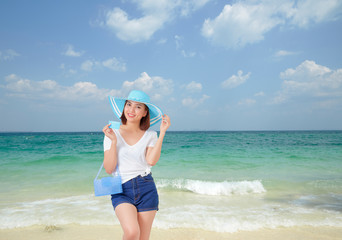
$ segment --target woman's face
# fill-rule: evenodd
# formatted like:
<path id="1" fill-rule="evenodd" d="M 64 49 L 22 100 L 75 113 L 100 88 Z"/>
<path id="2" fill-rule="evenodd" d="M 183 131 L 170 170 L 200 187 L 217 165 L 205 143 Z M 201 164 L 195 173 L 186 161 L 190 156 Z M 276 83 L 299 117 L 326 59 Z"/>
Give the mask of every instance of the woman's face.
<path id="1" fill-rule="evenodd" d="M 128 100 L 125 106 L 124 111 L 125 116 L 127 120 L 127 121 L 132 122 L 136 122 L 136 121 L 140 122 L 141 118 L 145 117 L 147 114 L 147 112 L 145 104 Z"/>

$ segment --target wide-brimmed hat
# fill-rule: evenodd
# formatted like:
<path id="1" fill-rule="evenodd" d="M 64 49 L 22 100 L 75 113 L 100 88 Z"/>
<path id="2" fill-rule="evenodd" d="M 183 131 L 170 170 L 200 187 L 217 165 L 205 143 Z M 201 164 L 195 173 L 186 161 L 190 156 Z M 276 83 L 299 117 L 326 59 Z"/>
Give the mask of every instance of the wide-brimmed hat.
<path id="1" fill-rule="evenodd" d="M 120 119 L 122 115 L 125 104 L 127 100 L 138 102 L 145 104 L 149 109 L 150 119 L 150 126 L 154 125 L 155 124 L 161 120 L 163 114 L 161 109 L 153 104 L 150 103 L 150 98 L 147 94 L 142 91 L 136 90 L 132 90 L 129 94 L 127 98 L 118 98 L 110 96 L 109 95 L 109 100 L 112 108 L 114 112 L 118 119 Z"/>

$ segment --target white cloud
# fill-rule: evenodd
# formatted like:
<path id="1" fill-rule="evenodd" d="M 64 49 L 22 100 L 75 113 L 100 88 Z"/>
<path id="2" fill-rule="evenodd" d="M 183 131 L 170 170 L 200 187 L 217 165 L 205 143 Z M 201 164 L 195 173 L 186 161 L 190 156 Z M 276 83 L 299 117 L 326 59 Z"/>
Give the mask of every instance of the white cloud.
<path id="1" fill-rule="evenodd" d="M 212 0 L 184 0 L 182 1 L 178 1 L 179 3 L 181 16 L 187 16 L 193 12 L 196 11 L 201 8 L 209 2 Z"/>
<path id="2" fill-rule="evenodd" d="M 11 96 L 29 99 L 50 99 L 72 101 L 80 101 L 101 100 L 105 99 L 109 95 L 121 97 L 126 97 L 130 90 L 136 89 L 144 91 L 154 100 L 159 100 L 172 94 L 173 90 L 173 81 L 156 76 L 151 78 L 146 72 L 143 72 L 140 77 L 133 81 L 125 81 L 122 85 L 120 89 L 102 89 L 97 87 L 97 85 L 91 82 L 78 82 L 71 86 L 64 86 L 52 80 L 36 81 L 31 80 L 19 77 L 15 74 L 8 75 L 5 79 L 6 85 L 0 85 L 0 87 L 6 89 L 7 91 L 6 95 Z"/>
<path id="3" fill-rule="evenodd" d="M 163 45 L 163 44 L 167 43 L 167 39 L 165 38 L 160 39 L 158 42 L 157 40 L 157 44 Z"/>
<path id="4" fill-rule="evenodd" d="M 202 90 L 202 84 L 194 81 L 193 81 L 188 84 L 183 86 L 187 91 L 194 92 L 201 92 Z"/>
<path id="5" fill-rule="evenodd" d="M 249 106 L 253 105 L 257 102 L 256 101 L 255 99 L 247 98 L 245 99 L 244 99 L 238 102 L 238 105 L 242 105 Z"/>
<path id="6" fill-rule="evenodd" d="M 84 61 L 81 65 L 81 69 L 85 71 L 88 71 L 89 72 L 93 70 L 94 62 L 90 60 L 88 60 Z"/>
<path id="7" fill-rule="evenodd" d="M 254 96 L 259 97 L 265 96 L 264 92 L 262 90 L 261 92 L 255 93 Z"/>
<path id="8" fill-rule="evenodd" d="M 293 55 L 297 54 L 298 53 L 284 50 L 280 50 L 276 52 L 274 56 L 277 57 L 281 57 Z"/>
<path id="9" fill-rule="evenodd" d="M 114 57 L 109 59 L 108 59 L 102 62 L 103 66 L 115 71 L 125 72 L 126 70 L 126 64 L 124 62 L 120 62 L 119 60 Z"/>
<path id="10" fill-rule="evenodd" d="M 178 35 L 175 35 L 175 37 L 176 49 L 179 50 L 181 48 L 182 42 L 183 37 Z"/>
<path id="11" fill-rule="evenodd" d="M 184 98 L 182 101 L 183 106 L 189 107 L 191 108 L 195 108 L 201 104 L 203 104 L 206 100 L 210 98 L 208 95 L 203 94 L 201 98 L 200 99 L 196 99 L 191 97 Z"/>
<path id="12" fill-rule="evenodd" d="M 225 88 L 231 89 L 236 87 L 242 84 L 249 78 L 251 73 L 247 73 L 246 75 L 243 75 L 243 71 L 239 70 L 238 73 L 238 75 L 233 75 L 229 78 L 221 83 L 221 85 L 224 89 Z"/>
<path id="13" fill-rule="evenodd" d="M 313 61 L 306 60 L 294 69 L 290 68 L 279 74 L 282 80 L 283 78 L 282 89 L 273 100 L 273 103 L 281 103 L 286 101 L 292 98 L 305 96 L 305 97 L 321 99 L 322 98 L 338 99 L 341 100 L 342 94 L 342 69 L 332 70 L 327 67 L 317 64 Z"/>
<path id="14" fill-rule="evenodd" d="M 77 70 L 71 69 L 69 69 L 68 72 L 70 74 L 76 74 L 77 72 Z"/>
<path id="15" fill-rule="evenodd" d="M 118 90 L 101 89 L 96 86 L 96 84 L 89 82 L 78 82 L 71 86 L 63 86 L 52 80 L 34 81 L 28 79 L 22 78 L 14 74 L 10 74 L 5 79 L 6 85 L 0 86 L 7 90 L 7 95 L 10 96 L 23 98 L 28 99 L 40 99 L 45 101 L 48 100 L 55 100 L 78 101 L 82 101 L 101 100 L 105 99 L 109 95 L 114 95 L 118 94 Z"/>
<path id="16" fill-rule="evenodd" d="M 178 35 L 175 35 L 176 50 L 177 49 L 181 53 L 183 57 L 188 58 L 188 57 L 192 57 L 196 56 L 196 52 L 191 51 L 187 51 L 183 49 L 182 50 L 183 41 L 183 37 Z"/>
<path id="17" fill-rule="evenodd" d="M 335 20 L 341 12 L 342 5 L 340 0 L 326 0 L 322 1 L 312 0 L 302 0 L 297 2 L 297 6 L 292 9 L 291 20 L 290 18 L 291 23 L 300 27 L 306 27 L 313 23 L 317 23 L 327 21 Z"/>
<path id="18" fill-rule="evenodd" d="M 196 56 L 196 52 L 190 51 L 188 52 L 184 50 L 181 50 L 181 53 L 183 57 L 188 58 L 195 57 Z"/>
<path id="19" fill-rule="evenodd" d="M 247 98 L 240 100 L 238 103 L 239 106 L 251 106 L 255 104 L 256 102 L 256 100 L 252 98 Z M 261 97 L 265 96 L 264 92 L 260 91 L 262 92 L 258 92 L 254 94 L 254 97 Z"/>
<path id="20" fill-rule="evenodd" d="M 111 58 L 103 61 L 102 62 L 93 60 L 88 60 L 84 61 L 81 65 L 81 69 L 84 71 L 90 72 L 96 69 L 100 69 L 101 67 L 105 67 L 111 70 L 121 72 L 125 72 L 126 70 L 126 63 L 121 61 L 114 57 Z"/>
<path id="21" fill-rule="evenodd" d="M 167 17 L 163 15 L 157 16 L 145 16 L 141 18 L 137 19 L 129 19 L 128 14 L 124 11 L 118 8 L 115 8 L 107 13 L 106 25 L 116 33 L 116 35 L 119 39 L 133 43 L 141 42 L 142 41 L 149 40 L 154 33 L 162 27 L 164 23 L 167 19 Z"/>
<path id="22" fill-rule="evenodd" d="M 21 79 L 14 74 L 10 74 L 12 75 L 8 75 L 5 79 L 6 83 L 7 81 L 8 83 L 6 86 L 6 88 L 12 91 L 20 92 L 24 90 L 31 90 L 32 88 L 30 82 L 30 80 L 26 79 Z"/>
<path id="23" fill-rule="evenodd" d="M 186 92 L 187 97 L 182 99 L 182 105 L 187 107 L 194 108 L 195 108 L 201 104 L 203 104 L 206 100 L 210 98 L 211 97 L 203 93 L 200 97 L 199 95 L 196 97 L 189 95 L 189 93 L 200 93 L 202 90 L 202 84 L 194 81 L 191 81 L 190 83 L 182 85 L 181 88 L 186 90 L 185 94 Z"/>
<path id="24" fill-rule="evenodd" d="M 142 72 L 144 73 L 141 73 L 140 77 L 133 81 L 125 81 L 123 84 L 122 88 L 122 92 L 125 96 L 130 91 L 134 89 L 142 90 L 143 91 L 147 93 L 151 98 L 152 99 L 157 100 L 161 99 L 165 96 L 166 96 L 170 95 L 173 91 L 173 82 L 172 80 L 168 80 L 158 76 L 150 77 L 146 72 Z"/>
<path id="25" fill-rule="evenodd" d="M 64 73 L 65 76 L 67 76 L 71 74 L 72 75 L 76 74 L 77 72 L 77 70 L 69 68 L 67 68 L 67 67 L 63 62 L 60 66 L 60 69 L 62 69 Z"/>
<path id="26" fill-rule="evenodd" d="M 21 55 L 14 50 L 12 49 L 7 49 L 3 52 L 0 51 L 0 61 L 5 61 L 12 60 L 16 57 L 20 56 Z"/>
<path id="27" fill-rule="evenodd" d="M 275 10 L 274 4 L 268 5 L 262 3 L 256 4 L 250 4 L 243 2 L 238 2 L 232 5 L 226 5 L 218 16 L 214 20 L 206 19 L 202 28 L 202 34 L 212 42 L 212 44 L 235 48 L 242 47 L 248 44 L 260 41 L 264 38 L 264 34 L 282 21 L 279 17 L 274 14 Z"/>
<path id="28" fill-rule="evenodd" d="M 79 57 L 84 54 L 82 53 L 84 52 L 77 52 L 75 51 L 73 46 L 72 45 L 68 45 L 66 50 L 63 54 L 67 56 L 74 57 Z"/>
<path id="29" fill-rule="evenodd" d="M 96 84 L 89 82 L 78 82 L 74 84 L 74 85 L 66 87 L 65 86 L 61 86 L 62 90 L 57 93 L 56 92 L 57 97 L 61 99 L 72 100 L 80 100 L 84 101 L 95 100 L 101 100 L 105 99 L 108 95 L 116 94 L 117 92 L 116 90 L 102 89 L 98 88 Z"/>
<path id="30" fill-rule="evenodd" d="M 337 19 L 341 12 L 342 2 L 337 0 L 318 1 L 316 0 L 300 0 L 296 1 L 280 0 L 276 1 L 270 0 L 249 0 L 232 3 L 232 5 L 226 4 L 221 12 L 215 19 L 206 19 L 202 27 L 202 35 L 212 42 L 213 44 L 223 46 L 227 48 L 239 48 L 249 44 L 255 43 L 264 39 L 264 35 L 276 26 L 285 25 L 299 27 L 307 27 L 312 23 L 317 23 Z"/>
<path id="31" fill-rule="evenodd" d="M 209 0 L 200 0 L 202 1 L 188 0 L 173 1 L 163 0 L 158 1 L 144 0 L 137 1 L 133 1 L 142 14 L 142 17 L 138 18 L 130 17 L 127 12 L 119 8 L 114 8 L 113 10 L 107 11 L 104 23 L 98 24 L 105 26 L 114 31 L 117 37 L 122 40 L 132 43 L 136 43 L 148 40 L 152 37 L 155 32 L 163 28 L 166 23 L 171 21 L 179 16 L 186 16 L 204 6 Z"/>

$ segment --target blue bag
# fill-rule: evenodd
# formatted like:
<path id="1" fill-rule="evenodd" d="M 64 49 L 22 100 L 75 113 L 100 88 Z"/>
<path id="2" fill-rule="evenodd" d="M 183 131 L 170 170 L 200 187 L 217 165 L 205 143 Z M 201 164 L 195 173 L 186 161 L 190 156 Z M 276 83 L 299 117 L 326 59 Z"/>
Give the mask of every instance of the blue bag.
<path id="1" fill-rule="evenodd" d="M 119 175 L 117 169 L 114 175 L 110 177 L 104 177 L 100 179 L 98 179 L 98 177 L 103 167 L 103 164 L 102 164 L 96 177 L 94 180 L 94 188 L 95 196 L 102 196 L 115 194 L 122 193 L 122 183 L 121 176 Z"/>

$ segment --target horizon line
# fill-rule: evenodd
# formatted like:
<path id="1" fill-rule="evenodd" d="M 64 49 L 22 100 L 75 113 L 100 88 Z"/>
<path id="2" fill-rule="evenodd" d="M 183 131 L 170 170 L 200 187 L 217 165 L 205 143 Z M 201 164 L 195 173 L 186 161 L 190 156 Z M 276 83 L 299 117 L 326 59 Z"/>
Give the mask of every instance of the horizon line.
<path id="1" fill-rule="evenodd" d="M 292 129 L 284 129 L 282 130 L 169 130 L 166 132 L 286 132 L 305 131 L 309 131 L 313 132 L 314 131 L 342 131 L 342 129 L 296 129 L 298 130 Z M 0 131 L 0 135 L 2 133 L 100 133 L 103 131 L 94 131 L 88 130 L 86 131 Z M 154 131 L 159 132 L 159 129 Z"/>

